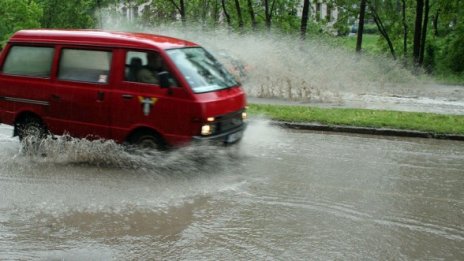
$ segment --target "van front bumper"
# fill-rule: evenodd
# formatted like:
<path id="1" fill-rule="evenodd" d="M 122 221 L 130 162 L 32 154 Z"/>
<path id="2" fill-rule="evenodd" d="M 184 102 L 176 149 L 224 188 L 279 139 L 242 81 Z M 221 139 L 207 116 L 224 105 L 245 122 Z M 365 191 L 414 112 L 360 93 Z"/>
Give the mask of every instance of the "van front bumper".
<path id="1" fill-rule="evenodd" d="M 207 136 L 195 136 L 193 137 L 193 141 L 206 141 L 221 142 L 225 144 L 232 144 L 238 142 L 243 136 L 243 134 L 246 128 L 246 123 L 243 123 L 242 125 L 238 127 L 219 134 Z"/>

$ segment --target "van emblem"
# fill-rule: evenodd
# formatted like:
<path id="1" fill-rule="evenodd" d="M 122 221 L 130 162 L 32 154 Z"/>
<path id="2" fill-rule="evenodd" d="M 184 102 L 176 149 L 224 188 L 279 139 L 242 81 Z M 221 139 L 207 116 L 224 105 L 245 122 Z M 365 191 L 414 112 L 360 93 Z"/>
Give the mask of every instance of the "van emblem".
<path id="1" fill-rule="evenodd" d="M 145 116 L 148 116 L 150 114 L 151 110 L 152 107 L 154 106 L 158 99 L 154 97 L 146 97 L 138 96 L 140 103 L 142 106 L 143 112 Z"/>

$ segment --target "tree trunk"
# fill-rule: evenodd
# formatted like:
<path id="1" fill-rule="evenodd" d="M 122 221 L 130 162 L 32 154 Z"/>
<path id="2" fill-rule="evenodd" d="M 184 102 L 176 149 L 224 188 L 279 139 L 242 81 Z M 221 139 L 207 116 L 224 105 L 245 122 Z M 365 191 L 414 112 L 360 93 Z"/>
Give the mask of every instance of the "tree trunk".
<path id="1" fill-rule="evenodd" d="M 185 5 L 184 0 L 180 0 L 180 12 L 182 23 L 185 27 L 186 22 L 186 18 Z"/>
<path id="2" fill-rule="evenodd" d="M 270 7 L 269 5 L 269 1 L 271 0 L 264 0 L 265 10 L 265 24 L 267 29 L 270 30 L 271 28 L 272 16 L 275 3 L 275 0 L 272 1 L 272 5 Z"/>
<path id="3" fill-rule="evenodd" d="M 207 13 L 209 9 L 209 0 L 203 0 L 201 4 L 202 5 L 201 12 L 201 23 L 203 26 L 206 25 L 207 21 Z"/>
<path id="4" fill-rule="evenodd" d="M 434 35 L 437 36 L 439 35 L 438 27 L 439 15 L 440 15 L 441 9 L 437 9 L 436 13 L 433 20 Z"/>
<path id="5" fill-rule="evenodd" d="M 301 24 L 300 31 L 300 35 L 302 40 L 304 40 L 306 37 L 307 26 L 308 22 L 309 14 L 309 7 L 310 3 L 309 0 L 304 0 L 304 4 L 302 14 Z"/>
<path id="6" fill-rule="evenodd" d="M 265 10 L 265 24 L 267 29 L 270 30 L 271 24 L 271 20 L 269 12 L 269 0 L 264 0 Z"/>
<path id="7" fill-rule="evenodd" d="M 248 8 L 252 24 L 253 31 L 254 30 L 255 30 L 257 26 L 257 24 L 254 11 L 253 7 L 252 0 L 247 0 Z"/>
<path id="8" fill-rule="evenodd" d="M 219 10 L 218 1 L 214 0 L 216 1 L 213 1 L 213 20 L 214 26 L 216 26 L 218 22 L 219 18 Z"/>
<path id="9" fill-rule="evenodd" d="M 176 0 L 171 0 L 171 2 L 175 7 L 178 11 L 181 17 L 182 24 L 185 26 L 186 22 L 185 7 L 184 0 L 179 0 L 179 5 L 174 1 Z"/>
<path id="10" fill-rule="evenodd" d="M 239 28 L 243 28 L 243 24 L 244 25 L 242 16 L 241 9 L 240 5 L 239 0 L 235 0 L 235 4 L 238 18 L 239 20 L 239 25 L 238 23 Z"/>
<path id="11" fill-rule="evenodd" d="M 425 52 L 426 42 L 427 33 L 428 23 L 429 10 L 430 10 L 429 0 L 425 0 L 425 6 L 423 23 L 421 35 L 421 46 L 419 60 L 419 65 L 423 66 Z"/>
<path id="12" fill-rule="evenodd" d="M 419 66 L 419 61 L 421 46 L 421 39 L 422 27 L 424 0 L 417 0 L 416 9 L 415 29 L 414 34 L 414 42 L 413 51 L 414 63 Z"/>
<path id="13" fill-rule="evenodd" d="M 395 52 L 393 44 L 385 27 L 383 24 L 383 23 L 374 6 L 373 5 L 369 5 L 372 15 L 379 31 L 384 38 L 386 40 L 389 47 L 391 53 L 394 59 L 396 60 L 396 52 Z"/>
<path id="14" fill-rule="evenodd" d="M 361 52 L 362 46 L 362 42 L 364 26 L 364 21 L 366 6 L 366 0 L 361 0 L 360 5 L 359 20 L 358 24 L 357 37 L 356 48 L 356 52 Z"/>
<path id="15" fill-rule="evenodd" d="M 407 57 L 407 49 L 408 31 L 408 26 L 406 18 L 406 0 L 402 0 L 402 14 L 403 32 L 403 53 L 404 57 Z"/>
<path id="16" fill-rule="evenodd" d="M 226 21 L 229 28 L 231 25 L 231 21 L 230 16 L 227 11 L 225 3 L 225 0 L 223 0 L 221 1 L 224 14 L 226 18 Z"/>

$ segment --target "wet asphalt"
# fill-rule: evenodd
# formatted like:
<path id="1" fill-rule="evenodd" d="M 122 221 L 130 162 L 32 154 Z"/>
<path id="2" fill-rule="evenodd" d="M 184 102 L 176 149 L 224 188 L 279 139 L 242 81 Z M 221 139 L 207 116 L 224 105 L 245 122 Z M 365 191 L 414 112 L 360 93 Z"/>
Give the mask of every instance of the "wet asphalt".
<path id="1" fill-rule="evenodd" d="M 109 142 L 92 142 L 70 139 L 49 141 L 43 144 L 47 156 L 22 153 L 18 140 L 11 137 L 11 128 L 0 124 L 0 258 L 8 260 L 148 260 L 326 260 L 433 259 L 460 260 L 464 258 L 464 193 L 464 143 L 459 141 L 293 130 L 276 126 L 265 120 L 251 121 L 240 146 L 224 148 L 205 145 L 185 148 L 171 153 L 126 154 L 125 150 Z"/>

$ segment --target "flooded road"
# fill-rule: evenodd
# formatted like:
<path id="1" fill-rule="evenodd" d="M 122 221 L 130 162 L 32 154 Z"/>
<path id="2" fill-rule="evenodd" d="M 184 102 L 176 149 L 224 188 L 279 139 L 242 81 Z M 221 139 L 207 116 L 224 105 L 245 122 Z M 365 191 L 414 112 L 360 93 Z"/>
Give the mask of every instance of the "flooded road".
<path id="1" fill-rule="evenodd" d="M 168 154 L 130 155 L 112 143 L 65 141 L 50 141 L 44 148 L 47 157 L 20 152 L 18 141 L 10 137 L 10 128 L 0 124 L 0 260 L 38 259 L 43 260 L 286 260 L 432 259 L 463 260 L 464 253 L 464 143 L 429 139 L 405 139 L 290 131 L 269 126 L 266 121 L 252 121 L 243 141 L 238 148 L 218 149 L 207 145 L 184 149 Z"/>

